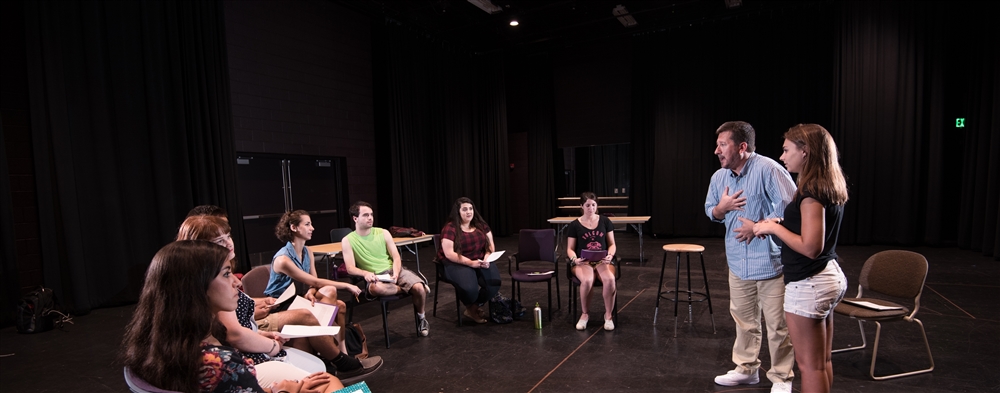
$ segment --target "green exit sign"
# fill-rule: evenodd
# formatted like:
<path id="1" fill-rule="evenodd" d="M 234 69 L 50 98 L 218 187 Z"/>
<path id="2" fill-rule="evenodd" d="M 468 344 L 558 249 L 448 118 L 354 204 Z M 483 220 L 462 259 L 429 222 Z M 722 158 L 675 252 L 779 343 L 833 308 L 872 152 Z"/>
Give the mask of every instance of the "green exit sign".
<path id="1" fill-rule="evenodd" d="M 965 126 L 965 118 L 956 118 L 955 125 L 956 128 L 964 128 Z"/>

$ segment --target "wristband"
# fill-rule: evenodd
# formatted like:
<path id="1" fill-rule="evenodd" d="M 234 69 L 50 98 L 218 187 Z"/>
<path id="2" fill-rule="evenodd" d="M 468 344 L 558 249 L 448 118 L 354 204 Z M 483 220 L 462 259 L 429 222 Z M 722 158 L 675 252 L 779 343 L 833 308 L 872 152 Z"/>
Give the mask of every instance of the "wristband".
<path id="1" fill-rule="evenodd" d="M 277 341 L 276 340 L 272 340 L 272 345 L 271 349 L 266 353 L 269 355 L 273 352 L 277 345 Z"/>

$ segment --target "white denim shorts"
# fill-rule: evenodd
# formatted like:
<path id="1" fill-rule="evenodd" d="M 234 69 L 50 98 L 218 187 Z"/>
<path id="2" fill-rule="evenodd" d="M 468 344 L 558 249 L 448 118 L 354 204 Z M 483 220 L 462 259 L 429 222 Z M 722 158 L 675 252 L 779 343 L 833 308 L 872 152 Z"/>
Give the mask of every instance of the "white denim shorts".
<path id="1" fill-rule="evenodd" d="M 802 280 L 788 283 L 785 287 L 784 304 L 784 312 L 814 319 L 825 319 L 835 307 L 844 297 L 847 287 L 847 280 L 836 260 L 830 260 L 824 270 L 812 276 Z"/>

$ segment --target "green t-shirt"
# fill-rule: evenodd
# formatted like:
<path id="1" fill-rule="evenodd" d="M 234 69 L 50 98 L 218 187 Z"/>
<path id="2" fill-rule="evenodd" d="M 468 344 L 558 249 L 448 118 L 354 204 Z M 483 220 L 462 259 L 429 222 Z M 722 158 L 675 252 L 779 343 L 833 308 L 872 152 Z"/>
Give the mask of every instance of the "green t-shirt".
<path id="1" fill-rule="evenodd" d="M 380 273 L 393 268 L 393 262 L 387 250 L 382 228 L 373 227 L 367 236 L 361 236 L 355 231 L 347 235 L 354 257 L 357 267 L 363 270 L 375 273 Z"/>

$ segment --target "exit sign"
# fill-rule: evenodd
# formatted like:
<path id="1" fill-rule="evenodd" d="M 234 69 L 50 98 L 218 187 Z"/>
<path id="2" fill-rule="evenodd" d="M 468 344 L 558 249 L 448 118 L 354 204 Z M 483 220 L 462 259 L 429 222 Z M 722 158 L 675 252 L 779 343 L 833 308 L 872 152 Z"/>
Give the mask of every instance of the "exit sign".
<path id="1" fill-rule="evenodd" d="M 956 128 L 964 128 L 965 126 L 965 118 L 956 118 L 955 125 Z"/>

